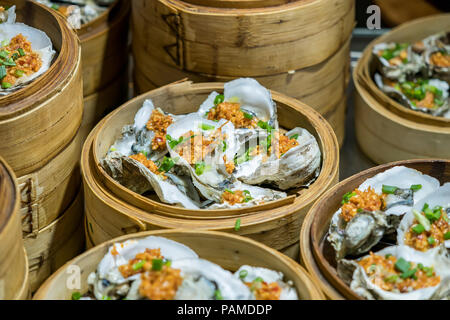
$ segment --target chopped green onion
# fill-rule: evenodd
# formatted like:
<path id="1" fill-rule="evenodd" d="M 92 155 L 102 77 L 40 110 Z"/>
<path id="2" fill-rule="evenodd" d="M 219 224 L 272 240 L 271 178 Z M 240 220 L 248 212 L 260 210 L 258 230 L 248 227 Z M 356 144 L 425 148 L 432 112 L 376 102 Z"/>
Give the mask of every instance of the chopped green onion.
<path id="1" fill-rule="evenodd" d="M 111 297 L 107 296 L 102 296 L 102 300 L 112 300 Z"/>
<path id="2" fill-rule="evenodd" d="M 204 123 L 203 122 L 200 126 L 199 124 L 199 128 L 203 130 L 207 131 L 215 129 L 215 126 Z"/>
<path id="3" fill-rule="evenodd" d="M 17 50 L 20 55 L 21 56 L 25 56 L 25 53 L 23 49 L 21 48 L 20 48 Z"/>
<path id="4" fill-rule="evenodd" d="M 248 113 L 243 111 L 244 118 L 252 120 L 250 119 L 253 119 L 253 115 L 252 115 Z"/>
<path id="5" fill-rule="evenodd" d="M 216 106 L 224 102 L 224 95 L 220 94 L 216 96 L 214 101 L 214 105 L 216 105 Z"/>
<path id="6" fill-rule="evenodd" d="M 415 269 L 410 269 L 405 272 L 404 272 L 399 276 L 403 279 L 405 279 L 409 278 L 414 277 L 416 272 L 417 272 L 417 268 L 413 268 Z"/>
<path id="7" fill-rule="evenodd" d="M 152 270 L 155 271 L 160 271 L 162 268 L 164 264 L 164 263 L 163 259 L 153 259 L 152 262 Z"/>
<path id="8" fill-rule="evenodd" d="M 435 244 L 435 238 L 431 236 L 427 238 L 428 243 L 431 245 Z"/>
<path id="9" fill-rule="evenodd" d="M 7 89 L 12 87 L 12 84 L 7 82 L 2 82 L 1 86 L 3 90 L 4 89 Z"/>
<path id="10" fill-rule="evenodd" d="M 422 187 L 422 185 L 418 184 L 414 185 L 411 185 L 410 189 L 414 191 L 417 191 L 421 189 Z"/>
<path id="11" fill-rule="evenodd" d="M 233 191 L 229 189 L 225 189 L 226 192 L 233 194 L 235 194 L 235 192 L 233 192 Z"/>
<path id="12" fill-rule="evenodd" d="M 171 266 L 172 262 L 171 260 L 167 260 L 164 262 L 164 266 L 165 265 L 169 267 Z"/>
<path id="13" fill-rule="evenodd" d="M 1 47 L 6 47 L 9 43 L 9 41 L 8 40 L 4 40 L 2 41 L 1 42 Z"/>
<path id="14" fill-rule="evenodd" d="M 386 254 L 385 257 L 385 259 L 387 259 L 393 255 L 391 254 Z"/>
<path id="15" fill-rule="evenodd" d="M 224 139 L 222 142 L 223 143 L 222 152 L 225 152 L 227 149 L 227 143 Z"/>
<path id="16" fill-rule="evenodd" d="M 21 77 L 23 76 L 24 72 L 23 70 L 17 69 L 15 71 L 15 76 L 20 78 Z"/>
<path id="17" fill-rule="evenodd" d="M 0 58 L 5 59 L 7 59 L 9 56 L 9 52 L 5 50 L 1 50 L 3 51 L 0 51 Z"/>
<path id="18" fill-rule="evenodd" d="M 242 219 L 238 218 L 235 223 L 234 231 L 235 229 L 235 231 L 239 231 L 240 230 L 241 220 Z"/>
<path id="19" fill-rule="evenodd" d="M 421 225 L 424 227 L 425 231 L 430 231 L 431 227 L 431 225 L 428 219 L 421 214 L 421 213 L 414 209 L 413 208 L 413 213 L 415 218 L 419 223 Z"/>
<path id="20" fill-rule="evenodd" d="M 195 173 L 198 175 L 202 175 L 204 173 L 206 166 L 205 162 L 202 161 L 195 164 Z"/>
<path id="21" fill-rule="evenodd" d="M 294 139 L 297 140 L 299 136 L 299 134 L 295 134 L 291 136 L 290 139 Z"/>
<path id="22" fill-rule="evenodd" d="M 417 265 L 418 269 L 423 270 L 424 268 L 423 264 L 421 263 L 420 263 Z"/>
<path id="23" fill-rule="evenodd" d="M 57 10 L 59 9 L 59 5 L 55 4 L 52 4 L 51 7 L 52 9 Z"/>
<path id="24" fill-rule="evenodd" d="M 248 275 L 248 271 L 244 269 L 239 272 L 239 276 L 242 280 L 243 279 Z"/>
<path id="25" fill-rule="evenodd" d="M 411 266 L 410 262 L 409 262 L 404 259 L 400 257 L 396 262 L 395 265 L 394 265 L 397 270 L 404 273 L 408 271 L 409 270 Z"/>
<path id="26" fill-rule="evenodd" d="M 362 208 L 358 208 L 357 211 L 357 213 L 359 213 L 363 212 L 363 209 Z"/>
<path id="27" fill-rule="evenodd" d="M 426 273 L 427 277 L 432 277 L 434 272 L 434 271 L 433 267 L 423 267 L 423 271 Z"/>
<path id="28" fill-rule="evenodd" d="M 175 165 L 174 161 L 170 158 L 166 157 L 164 157 L 162 162 L 158 169 L 160 171 L 169 172 Z"/>
<path id="29" fill-rule="evenodd" d="M 398 275 L 392 275 L 384 279 L 386 281 L 384 282 L 395 283 L 398 279 Z"/>
<path id="30" fill-rule="evenodd" d="M 384 185 L 382 187 L 382 192 L 386 194 L 394 194 L 395 192 L 398 188 L 399 187 Z"/>
<path id="31" fill-rule="evenodd" d="M 81 296 L 80 292 L 73 292 L 72 295 L 72 300 L 80 300 Z"/>
<path id="32" fill-rule="evenodd" d="M 256 278 L 252 281 L 255 283 L 260 282 L 264 282 L 263 278 L 259 277 Z"/>
<path id="33" fill-rule="evenodd" d="M 220 290 L 215 290 L 214 294 L 215 298 L 215 300 L 223 300 L 223 298 Z"/>
<path id="34" fill-rule="evenodd" d="M 348 203 L 351 198 L 356 195 L 356 192 L 346 192 L 348 193 L 344 194 L 343 199 L 341 203 L 342 204 Z"/>
<path id="35" fill-rule="evenodd" d="M 444 236 L 444 240 L 450 240 L 450 231 L 449 231 L 445 233 Z"/>
<path id="36" fill-rule="evenodd" d="M 259 121 L 258 121 L 257 125 L 261 128 L 266 130 L 269 131 L 273 130 L 273 126 L 272 128 L 268 123 L 269 122 L 265 122 L 261 120 Z"/>
<path id="37" fill-rule="evenodd" d="M 417 234 L 420 234 L 424 232 L 425 230 L 426 229 L 422 226 L 424 225 L 418 224 L 416 225 L 413 227 L 412 226 L 412 230 Z"/>
<path id="38" fill-rule="evenodd" d="M 132 269 L 135 271 L 140 270 L 144 265 L 146 261 L 144 260 L 140 260 L 140 261 L 134 264 L 133 263 Z"/>
<path id="39" fill-rule="evenodd" d="M 7 74 L 6 67 L 2 65 L 0 67 L 0 79 L 3 79 Z"/>

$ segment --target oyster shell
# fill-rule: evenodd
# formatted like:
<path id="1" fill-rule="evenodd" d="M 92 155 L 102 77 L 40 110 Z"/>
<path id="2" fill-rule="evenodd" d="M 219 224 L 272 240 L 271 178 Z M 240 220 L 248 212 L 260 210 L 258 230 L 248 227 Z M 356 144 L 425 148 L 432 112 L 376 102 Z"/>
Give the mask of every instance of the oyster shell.
<path id="1" fill-rule="evenodd" d="M 110 176 L 124 186 L 137 193 L 142 194 L 153 189 L 161 201 L 170 204 L 178 204 L 189 209 L 198 209 L 200 205 L 199 200 L 199 196 L 190 179 L 186 176 L 173 174 L 169 172 L 165 172 L 160 174 L 156 174 L 151 171 L 141 163 L 127 156 L 125 156 L 116 151 L 110 153 L 101 161 L 101 165 Z"/>
<path id="2" fill-rule="evenodd" d="M 388 194 L 385 199 L 386 203 L 386 207 L 385 211 L 371 211 L 364 210 L 358 213 L 348 222 L 341 217 L 341 208 L 332 217 L 329 229 L 329 234 L 327 238 L 335 250 L 337 260 L 341 259 L 348 255 L 358 255 L 366 252 L 374 246 L 387 234 L 393 233 L 399 225 L 402 215 L 410 211 L 414 204 L 431 192 L 435 191 L 439 186 L 439 181 L 432 177 L 423 174 L 416 170 L 401 166 L 396 166 L 374 176 L 368 179 L 357 188 L 363 192 L 371 188 L 378 194 L 382 193 L 383 185 L 398 187 L 393 194 Z M 413 192 L 411 188 L 412 185 L 421 185 L 421 189 Z"/>
<path id="3" fill-rule="evenodd" d="M 269 156 L 263 151 L 254 156 L 249 156 L 238 162 L 236 169 L 235 177 L 247 184 L 261 184 L 265 183 L 274 185 L 282 190 L 286 190 L 290 188 L 309 185 L 318 174 L 320 170 L 321 158 L 321 152 L 316 139 L 306 129 L 300 128 L 295 128 L 286 133 L 286 137 L 296 137 L 297 145 L 278 157 L 277 152 L 279 145 L 275 145 Z M 247 153 L 251 153 L 251 150 L 259 146 L 261 151 L 265 149 L 262 142 L 267 141 L 268 133 L 264 131 L 260 132 L 249 140 L 249 145 L 239 151 L 238 160 Z M 274 134 L 280 134 L 279 132 Z"/>
<path id="4" fill-rule="evenodd" d="M 259 278 L 260 279 L 267 283 L 278 283 L 281 289 L 280 300 L 298 300 L 297 292 L 293 285 L 291 281 L 283 281 L 284 277 L 283 273 L 268 269 L 260 267 L 256 267 L 247 265 L 243 265 L 234 273 L 234 277 L 240 280 L 245 283 L 250 283 L 254 281 Z"/>
<path id="5" fill-rule="evenodd" d="M 445 116 L 449 109 L 449 93 L 448 95 L 449 86 L 446 82 L 437 79 L 423 80 L 428 83 L 423 85 L 419 84 L 417 79 L 411 82 L 397 83 L 392 85 L 386 84 L 380 74 L 375 74 L 374 78 L 378 87 L 389 96 L 403 105 L 413 110 L 428 113 L 434 116 Z M 438 92 L 441 96 L 436 98 L 431 102 L 433 106 L 430 108 L 420 106 L 406 95 L 402 92 L 402 87 L 409 90 L 413 90 L 416 85 L 423 88 L 427 87 L 431 90 L 425 89 L 424 96 L 426 91 L 431 91 L 432 90 Z"/>
<path id="6" fill-rule="evenodd" d="M 384 290 L 372 282 L 362 266 L 357 263 L 357 261 L 344 259 L 339 261 L 337 271 L 339 277 L 349 284 L 351 289 L 360 296 L 368 299 L 397 300 L 417 300 L 440 299 L 448 299 L 450 296 L 450 259 L 446 254 L 445 250 L 438 251 L 420 252 L 406 246 L 392 246 L 384 249 L 375 254 L 380 256 L 391 255 L 398 259 L 402 258 L 407 261 L 418 265 L 419 263 L 426 267 L 433 267 L 436 275 L 440 277 L 440 282 L 436 285 L 415 290 L 411 288 L 408 292 L 403 293 Z"/>
<path id="7" fill-rule="evenodd" d="M 244 184 L 236 180 L 229 188 L 223 192 L 229 192 L 233 194 L 237 192 L 243 192 L 244 202 L 232 204 L 224 200 L 222 203 L 214 203 L 206 209 L 221 209 L 238 208 L 242 208 L 262 204 L 266 202 L 277 200 L 287 197 L 286 193 L 266 188 L 249 185 Z"/>
<path id="8" fill-rule="evenodd" d="M 194 259 L 199 256 L 193 250 L 186 246 L 175 241 L 160 237 L 150 236 L 146 238 L 138 240 L 129 240 L 122 243 L 117 243 L 110 247 L 107 253 L 100 262 L 95 272 L 91 273 L 88 278 L 88 283 L 91 287 L 91 290 L 96 299 L 101 299 L 105 296 L 114 298 L 128 296 L 130 289 L 130 283 L 140 278 L 140 273 L 126 278 L 124 278 L 119 270 L 119 266 L 128 264 L 129 260 L 135 259 L 136 254 L 143 252 L 147 249 L 160 249 L 162 255 L 166 260 L 175 261 L 178 259 Z"/>
<path id="9" fill-rule="evenodd" d="M 15 12 L 15 6 L 13 6 L 7 10 L 6 21 L 0 24 L 0 43 L 9 43 L 11 39 L 20 34 L 22 34 L 31 44 L 32 50 L 38 54 L 42 61 L 42 65 L 38 71 L 30 75 L 25 74 L 16 80 L 16 83 L 11 87 L 6 89 L 0 88 L 0 96 L 5 96 L 25 86 L 48 70 L 52 62 L 54 56 L 56 52 L 53 49 L 51 39 L 47 36 L 45 32 L 24 24 L 15 22 L 16 15 Z"/>
<path id="10" fill-rule="evenodd" d="M 387 43 L 382 43 L 375 45 L 372 52 L 378 63 L 378 68 L 383 75 L 389 79 L 396 80 L 403 82 L 408 78 L 420 72 L 425 72 L 426 68 L 422 56 L 414 52 L 412 48 L 409 44 Z M 380 55 L 381 52 L 386 52 L 390 53 L 386 56 Z"/>
<path id="11" fill-rule="evenodd" d="M 416 203 L 412 209 L 405 215 L 401 221 L 397 231 L 397 243 L 400 245 L 405 245 L 405 235 L 410 229 L 417 221 L 413 212 L 414 209 L 418 213 L 422 212 L 422 207 L 423 209 L 426 203 L 431 210 L 437 206 L 441 206 L 444 212 L 447 216 L 447 220 L 450 219 L 450 183 L 447 183 L 428 195 L 420 201 Z M 445 247 L 450 249 L 450 240 L 445 240 Z M 434 248 L 429 250 L 439 250 L 439 247 Z"/>

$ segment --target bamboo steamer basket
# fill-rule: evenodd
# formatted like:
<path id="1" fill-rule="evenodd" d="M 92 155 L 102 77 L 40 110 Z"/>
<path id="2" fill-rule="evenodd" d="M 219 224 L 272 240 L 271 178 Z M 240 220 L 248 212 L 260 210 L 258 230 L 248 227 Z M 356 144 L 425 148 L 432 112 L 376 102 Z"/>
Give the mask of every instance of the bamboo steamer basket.
<path id="1" fill-rule="evenodd" d="M 157 199 L 143 197 L 123 187 L 110 177 L 99 164 L 100 159 L 105 155 L 109 147 L 120 134 L 122 126 L 132 122 L 135 114 L 146 98 L 151 98 L 156 105 L 166 107 L 166 111 L 177 114 L 193 112 L 213 90 L 219 91 L 223 90 L 223 84 L 216 83 L 193 84 L 185 81 L 160 88 L 138 97 L 120 107 L 103 119 L 91 133 L 83 149 L 81 165 L 85 191 L 85 209 L 88 225 L 87 231 L 95 244 L 127 233 L 146 230 L 176 228 L 215 230 L 233 232 L 237 218 L 241 220 L 241 227 L 238 233 L 262 242 L 278 250 L 286 250 L 298 243 L 298 234 L 304 215 L 317 197 L 338 180 L 338 146 L 336 138 L 330 126 L 317 112 L 298 101 L 275 92 L 271 93 L 278 106 L 278 116 L 281 127 L 290 128 L 300 126 L 309 130 L 317 138 L 323 157 L 322 170 L 317 180 L 306 190 L 293 190 L 288 198 L 249 208 L 221 210 L 189 210 L 164 204 Z"/>
<path id="2" fill-rule="evenodd" d="M 450 13 L 421 19 L 404 24 L 372 42 L 365 50 L 354 72 L 356 90 L 355 103 L 355 120 L 356 136 L 361 149 L 370 159 L 379 164 L 393 161 L 417 158 L 450 158 L 450 119 L 441 118 L 414 111 L 404 107 L 381 92 L 372 79 L 374 71 L 374 63 L 371 52 L 374 45 L 378 43 L 391 41 L 414 42 L 444 30 L 450 30 Z"/>
<path id="3" fill-rule="evenodd" d="M 180 230 L 171 230 L 169 231 L 154 231 L 128 235 L 108 241 L 88 251 L 67 263 L 48 279 L 34 296 L 34 300 L 64 300 L 71 299 L 73 291 L 87 292 L 87 278 L 90 273 L 96 270 L 97 266 L 111 245 L 116 242 L 121 242 L 131 239 L 143 238 L 151 235 L 165 237 L 184 244 L 193 249 L 201 257 L 219 265 L 228 270 L 234 272 L 241 266 L 245 264 L 270 268 L 283 272 L 286 278 L 293 281 L 300 299 L 313 300 L 324 300 L 323 295 L 302 267 L 292 260 L 274 250 L 252 240 L 242 237 L 219 232 Z M 69 276 L 68 269 L 71 265 L 80 267 L 81 287 L 77 290 L 69 290 L 66 285 Z"/>
<path id="4" fill-rule="evenodd" d="M 147 56 L 155 57 L 159 61 L 186 71 L 225 76 L 256 76 L 271 75 L 309 67 L 322 62 L 338 51 L 348 38 L 354 25 L 354 1 L 326 0 L 317 0 L 284 2 L 278 6 L 243 9 L 198 6 L 178 0 L 138 0 L 133 2 L 132 10 L 133 40 L 139 46 L 134 48 L 134 54 L 137 49 Z"/>
<path id="5" fill-rule="evenodd" d="M 31 290 L 33 292 L 55 271 L 66 262 L 82 252 L 84 248 L 84 238 L 82 218 L 83 216 L 83 196 L 81 190 L 78 195 L 70 206 L 61 216 L 46 227 L 42 229 L 35 235 L 30 235 L 24 238 L 24 243 L 29 262 L 29 274 Z"/>
<path id="6" fill-rule="evenodd" d="M 356 188 L 367 179 L 372 177 L 379 173 L 396 166 L 400 165 L 415 169 L 425 174 L 435 177 L 442 184 L 450 181 L 450 160 L 432 160 L 424 159 L 422 160 L 412 160 L 400 161 L 378 166 L 361 172 L 339 183 L 326 192 L 313 206 L 309 212 L 302 227 L 300 237 L 301 255 L 303 264 L 328 298 L 333 299 L 363 299 L 353 292 L 337 275 L 334 251 L 326 239 L 331 219 L 333 215 L 341 205 L 342 196 L 347 192 Z"/>
<path id="7" fill-rule="evenodd" d="M 0 156 L 0 242 L 2 245 L 2 250 L 0 250 L 0 300 L 23 299 L 27 298 L 29 290 L 29 286 L 27 274 L 27 258 L 25 254 L 20 226 L 20 219 L 19 206 L 20 196 L 16 178 L 12 170 Z"/>
<path id="8" fill-rule="evenodd" d="M 22 0 L 16 1 L 6 0 L 0 2 L 4 5 L 16 5 L 17 21 L 24 23 L 42 30 L 50 37 L 57 55 L 48 71 L 37 79 L 25 87 L 9 95 L 0 98 L 0 136 L 2 140 L 0 147 L 0 154 L 12 167 L 15 173 L 19 177 L 29 174 L 45 165 L 60 152 L 74 137 L 81 123 L 83 108 L 79 42 L 74 32 L 68 27 L 63 18 L 37 3 Z"/>
<path id="9" fill-rule="evenodd" d="M 83 64 L 83 90 L 85 98 L 89 96 L 103 90 L 108 87 L 124 74 L 123 70 L 126 66 L 128 61 L 128 30 L 131 1 L 123 0 L 118 0 L 96 19 L 84 25 L 77 31 L 81 44 L 81 53 Z"/>
<path id="10" fill-rule="evenodd" d="M 272 75 L 253 77 L 264 86 L 272 90 L 280 92 L 299 100 L 312 107 L 326 118 L 334 129 L 341 147 L 343 143 L 345 130 L 346 90 L 350 75 L 349 61 L 350 49 L 350 38 L 344 45 L 332 56 L 319 64 L 303 69 Z M 183 71 L 163 63 L 151 57 L 142 54 L 139 50 L 135 50 L 134 58 L 137 66 L 134 71 L 136 93 L 143 93 L 187 77 L 194 82 L 229 82 L 237 77 L 231 77 L 205 74 Z"/>
<path id="11" fill-rule="evenodd" d="M 21 205 L 20 212 L 22 220 L 22 230 L 24 237 L 29 235 L 36 236 L 39 230 L 43 229 L 54 221 L 70 206 L 77 194 L 81 184 L 81 180 L 79 162 L 83 138 L 81 128 L 78 133 L 64 150 L 63 150 L 47 164 L 38 170 L 30 174 L 18 178 L 21 201 Z"/>

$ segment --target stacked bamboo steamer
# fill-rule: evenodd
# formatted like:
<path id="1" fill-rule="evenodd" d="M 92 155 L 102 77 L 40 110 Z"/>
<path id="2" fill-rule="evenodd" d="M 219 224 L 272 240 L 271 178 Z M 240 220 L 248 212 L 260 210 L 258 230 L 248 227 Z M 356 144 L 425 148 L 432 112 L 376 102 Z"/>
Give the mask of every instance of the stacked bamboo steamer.
<path id="1" fill-rule="evenodd" d="M 132 5 L 133 51 L 135 66 L 134 76 L 136 88 L 139 94 L 186 77 L 196 82 L 226 82 L 235 78 L 247 76 L 254 78 L 267 87 L 303 101 L 321 113 L 331 123 L 341 146 L 344 139 L 345 112 L 346 108 L 345 90 L 349 80 L 349 49 L 351 34 L 354 24 L 354 0 L 310 0 L 306 1 L 264 0 L 227 1 L 211 0 L 135 0 Z"/>
<path id="2" fill-rule="evenodd" d="M 16 178 L 12 170 L 0 156 L 0 241 L 2 248 L 0 251 L 0 300 L 8 300 L 15 299 L 20 300 L 29 298 L 28 262 L 23 243 L 20 222 L 20 214 L 19 210 L 20 204 L 20 195 Z"/>
<path id="3" fill-rule="evenodd" d="M 354 71 L 354 79 L 356 88 L 355 107 L 355 120 L 356 136 L 359 144 L 364 153 L 375 162 L 379 164 L 400 160 L 423 158 L 435 158 L 450 159 L 450 119 L 441 118 L 408 109 L 385 95 L 376 85 L 373 80 L 373 75 L 375 71 L 374 59 L 372 55 L 373 46 L 382 42 L 408 42 L 413 43 L 434 34 L 450 29 L 450 14 L 444 14 L 411 21 L 394 29 L 371 43 L 364 52 Z"/>
<path id="4" fill-rule="evenodd" d="M 18 1 L 4 0 L 1 5 L 16 5 L 17 20 L 44 31 L 50 38 L 57 54 L 49 70 L 30 84 L 14 93 L 0 98 L 0 137 L 2 141 L 0 148 L 0 154 L 10 165 L 18 178 L 22 227 L 25 248 L 28 253 L 30 285 L 33 292 L 50 273 L 49 265 L 53 265 L 53 270 L 60 266 L 53 261 L 65 262 L 59 258 L 59 252 L 64 250 L 64 257 L 69 259 L 77 254 L 83 247 L 83 234 L 79 227 L 82 219 L 82 208 L 73 213 L 76 218 L 69 223 L 65 223 L 67 214 L 75 204 L 80 187 L 79 158 L 81 150 L 81 142 L 79 132 L 83 111 L 83 101 L 79 39 L 61 17 L 42 5 L 29 1 Z M 62 232 L 68 238 L 78 239 L 77 244 L 67 245 L 59 251 L 55 247 L 63 247 L 63 243 L 57 243 L 58 237 Z"/>
<path id="5" fill-rule="evenodd" d="M 81 43 L 81 52 L 83 77 L 84 113 L 81 129 L 82 141 L 86 138 L 90 131 L 104 115 L 125 101 L 128 93 L 128 66 L 128 35 L 129 17 L 131 2 L 124 0 L 117 0 L 103 13 L 97 18 L 86 24 L 82 25 L 81 29 L 76 30 Z"/>
<path id="6" fill-rule="evenodd" d="M 242 265 L 258 266 L 268 268 L 282 272 L 286 278 L 292 282 L 298 293 L 299 299 L 312 300 L 323 300 L 324 296 L 304 269 L 295 262 L 276 251 L 254 241 L 238 236 L 219 232 L 179 230 L 154 231 L 134 234 L 114 239 L 93 248 L 59 269 L 54 275 L 45 282 L 33 298 L 37 300 L 70 300 L 73 292 L 80 292 L 84 294 L 88 291 L 87 280 L 90 273 L 95 271 L 98 264 L 113 244 L 122 242 L 132 239 L 140 239 L 150 236 L 164 237 L 181 243 L 191 248 L 202 258 L 217 264 L 227 270 L 234 272 Z M 81 288 L 75 289 L 68 288 L 66 284 L 71 274 L 68 270 L 69 266 L 79 266 L 81 276 Z"/>
<path id="7" fill-rule="evenodd" d="M 272 91 L 272 96 L 278 107 L 277 112 L 280 126 L 287 129 L 299 126 L 305 128 L 317 138 L 322 154 L 322 168 L 317 180 L 307 189 L 297 189 L 290 192 L 287 198 L 254 207 L 236 210 L 189 210 L 165 204 L 156 199 L 144 197 L 125 188 L 110 177 L 99 164 L 115 140 L 119 137 L 123 126 L 132 123 L 136 112 L 142 105 L 145 99 L 150 98 L 157 105 L 171 113 L 182 114 L 195 111 L 212 91 L 223 91 L 223 84 L 217 83 L 194 84 L 185 81 L 160 88 L 142 95 L 128 102 L 111 113 L 99 123 L 89 136 L 83 148 L 81 163 L 85 198 L 86 230 L 87 246 L 93 246 L 122 235 L 139 231 L 177 228 L 224 231 L 244 235 L 285 253 L 294 258 L 298 256 L 298 235 L 304 216 L 311 205 L 324 191 L 338 181 L 338 143 L 332 128 L 324 118 L 311 108 L 296 100 Z M 234 229 L 238 220 L 241 228 Z"/>

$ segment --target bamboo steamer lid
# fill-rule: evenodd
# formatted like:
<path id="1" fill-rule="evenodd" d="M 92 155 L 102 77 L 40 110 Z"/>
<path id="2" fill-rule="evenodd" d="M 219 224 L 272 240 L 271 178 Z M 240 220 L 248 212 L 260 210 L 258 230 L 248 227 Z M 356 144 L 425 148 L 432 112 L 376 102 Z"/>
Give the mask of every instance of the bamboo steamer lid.
<path id="1" fill-rule="evenodd" d="M 119 135 L 123 125 L 131 123 L 134 115 L 146 98 L 151 98 L 157 106 L 165 108 L 168 112 L 181 114 L 194 111 L 211 91 L 223 91 L 223 84 L 216 83 L 193 84 L 189 82 L 180 82 L 149 92 L 130 101 L 110 114 L 93 130 L 84 146 L 82 157 L 82 171 L 85 189 L 86 213 L 89 226 L 87 230 L 96 244 L 117 236 L 142 230 L 177 228 L 217 230 L 234 232 L 236 220 L 241 218 L 241 228 L 238 233 L 258 240 L 279 250 L 284 250 L 298 243 L 297 235 L 305 213 L 314 200 L 338 179 L 338 145 L 332 129 L 318 113 L 298 101 L 274 92 L 272 95 L 278 106 L 278 117 L 281 126 L 287 128 L 300 126 L 309 130 L 317 138 L 323 157 L 322 170 L 317 180 L 306 190 L 294 190 L 288 198 L 262 205 L 239 210 L 188 210 L 164 204 L 157 199 L 143 197 L 123 187 L 108 176 L 98 163 L 109 147 Z"/>
<path id="2" fill-rule="evenodd" d="M 87 290 L 87 276 L 96 269 L 98 264 L 113 243 L 150 236 L 161 236 L 185 244 L 196 252 L 201 257 L 219 265 L 231 271 L 236 271 L 240 266 L 245 264 L 269 268 L 283 272 L 287 279 L 292 280 L 297 291 L 300 299 L 317 300 L 325 299 L 323 295 L 302 267 L 292 260 L 274 250 L 252 240 L 242 237 L 219 232 L 180 230 L 172 230 L 168 231 L 155 231 L 133 234 L 114 239 L 93 248 L 64 265 L 44 283 L 34 297 L 35 300 L 65 300 L 70 299 L 73 292 L 79 291 L 84 294 Z M 65 285 L 69 275 L 68 268 L 80 267 L 81 283 L 81 289 L 69 289 Z"/>
<path id="3" fill-rule="evenodd" d="M 50 68 L 47 72 L 25 87 L 0 99 L 0 136 L 2 140 L 0 147 L 0 154 L 12 167 L 18 177 L 32 172 L 44 165 L 64 148 L 74 137 L 81 122 L 83 106 L 80 61 L 80 49 L 77 37 L 60 16 L 53 13 L 44 6 L 28 1 L 5 1 L 1 4 L 16 5 L 17 20 L 38 28 L 45 32 L 51 39 L 57 54 Z"/>
<path id="4" fill-rule="evenodd" d="M 0 250 L 0 300 L 21 299 L 27 299 L 29 292 L 29 286 L 27 272 L 28 262 L 24 250 L 20 225 L 19 200 L 19 192 L 16 178 L 12 170 L 0 156 L 0 242 L 2 245 L 2 250 Z"/>
<path id="5" fill-rule="evenodd" d="M 396 28 L 372 42 L 365 50 L 354 71 L 355 87 L 355 122 L 356 136 L 359 144 L 364 153 L 373 161 L 379 164 L 395 161 L 417 158 L 450 158 L 450 120 L 442 117 L 434 117 L 425 113 L 417 112 L 403 106 L 387 96 L 377 87 L 372 78 L 375 71 L 374 62 L 372 56 L 372 48 L 376 43 L 393 41 L 404 42 L 416 42 L 428 36 L 450 29 L 450 14 L 443 14 L 412 21 Z"/>
<path id="6" fill-rule="evenodd" d="M 300 252 L 303 264 L 324 293 L 329 298 L 334 300 L 347 299 L 361 299 L 337 275 L 334 251 L 326 239 L 331 219 L 333 215 L 341 205 L 342 197 L 347 192 L 356 188 L 366 180 L 395 166 L 405 166 L 419 171 L 425 174 L 435 177 L 442 184 L 450 181 L 450 160 L 445 160 L 432 159 L 430 160 L 410 160 L 400 161 L 378 166 L 361 172 L 342 181 L 327 191 L 323 195 L 313 206 L 308 213 L 302 228 L 300 236 Z"/>

